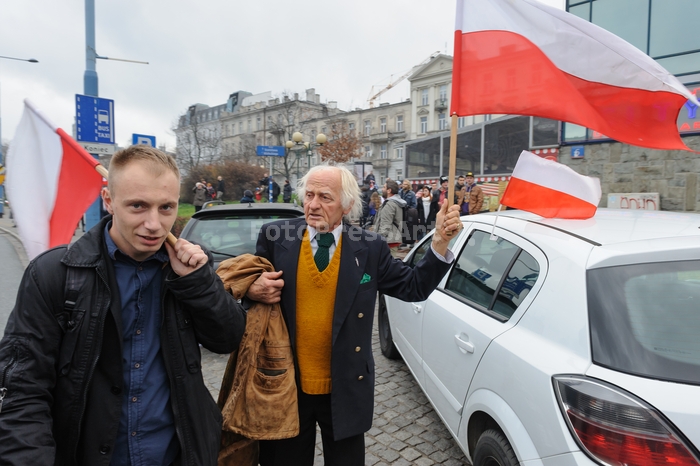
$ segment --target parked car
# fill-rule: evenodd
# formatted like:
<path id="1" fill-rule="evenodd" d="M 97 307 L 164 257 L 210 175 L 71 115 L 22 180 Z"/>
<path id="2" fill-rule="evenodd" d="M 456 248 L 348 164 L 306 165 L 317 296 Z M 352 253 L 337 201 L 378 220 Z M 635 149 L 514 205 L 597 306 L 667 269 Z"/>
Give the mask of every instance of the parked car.
<path id="1" fill-rule="evenodd" d="M 378 319 L 381 351 L 390 358 L 402 357 L 436 411 L 469 459 L 477 466 L 514 465 L 700 465 L 700 214 L 601 209 L 589 220 L 546 219 L 520 211 L 505 211 L 497 217 L 491 213 L 461 218 L 465 228 L 453 241 L 454 265 L 426 302 L 411 302 L 380 296 Z M 414 265 L 430 248 L 430 235 L 404 259 Z"/>
<path id="2" fill-rule="evenodd" d="M 294 218 L 304 215 L 303 209 L 293 204 L 261 203 L 235 204 L 215 205 L 199 211 L 194 214 L 183 229 L 180 237 L 199 244 L 209 249 L 213 253 L 215 269 L 225 259 L 247 253 L 254 254 L 258 234 L 263 224 L 277 219 Z"/>

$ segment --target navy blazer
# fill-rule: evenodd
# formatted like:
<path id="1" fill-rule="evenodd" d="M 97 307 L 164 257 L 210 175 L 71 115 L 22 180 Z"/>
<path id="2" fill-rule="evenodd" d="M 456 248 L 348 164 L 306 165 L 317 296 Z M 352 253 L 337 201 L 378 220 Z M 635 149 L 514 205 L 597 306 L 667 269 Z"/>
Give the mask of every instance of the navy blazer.
<path id="1" fill-rule="evenodd" d="M 331 400 L 333 433 L 336 441 L 365 432 L 371 428 L 374 402 L 374 361 L 372 351 L 372 330 L 377 292 L 408 301 L 424 301 L 436 287 L 451 265 L 441 260 L 431 251 L 413 268 L 392 257 L 387 243 L 378 235 L 355 226 L 343 224 L 340 266 L 333 317 L 331 371 L 332 383 Z M 296 361 L 296 279 L 301 243 L 307 225 L 304 217 L 272 222 L 264 225 L 258 237 L 256 254 L 269 260 L 277 271 L 282 270 L 284 283 L 281 299 L 281 307 L 289 332 Z M 365 283 L 361 283 L 365 274 L 371 278 Z"/>

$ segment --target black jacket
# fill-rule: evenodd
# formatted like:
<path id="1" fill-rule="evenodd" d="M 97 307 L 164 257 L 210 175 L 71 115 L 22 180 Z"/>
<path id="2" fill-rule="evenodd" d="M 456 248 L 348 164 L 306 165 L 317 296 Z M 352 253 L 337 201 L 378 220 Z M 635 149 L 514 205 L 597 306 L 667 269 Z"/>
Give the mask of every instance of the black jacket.
<path id="1" fill-rule="evenodd" d="M 103 235 L 106 222 L 112 218 L 107 216 L 69 248 L 62 246 L 51 249 L 34 259 L 25 271 L 0 347 L 0 389 L 6 388 L 0 419 L 0 462 L 4 465 L 109 465 L 119 424 L 123 392 L 121 308 L 112 262 L 108 257 Z M 181 447 L 180 465 L 216 465 L 221 431 L 221 414 L 202 379 L 199 343 L 216 353 L 228 353 L 237 348 L 245 327 L 244 313 L 231 295 L 226 292 L 211 266 L 205 266 L 186 276 L 178 277 L 167 264 L 163 272 L 161 347 L 170 382 L 171 398 L 177 436 Z M 64 299 L 66 274 L 69 267 L 75 269 L 78 284 L 82 281 L 72 310 L 67 307 Z"/>

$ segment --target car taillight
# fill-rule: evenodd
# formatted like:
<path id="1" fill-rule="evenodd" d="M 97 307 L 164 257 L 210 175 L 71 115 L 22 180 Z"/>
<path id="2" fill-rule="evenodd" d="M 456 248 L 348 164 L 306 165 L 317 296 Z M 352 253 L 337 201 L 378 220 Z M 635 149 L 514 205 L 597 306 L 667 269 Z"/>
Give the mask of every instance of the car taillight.
<path id="1" fill-rule="evenodd" d="M 604 465 L 627 466 L 655 466 L 659 465 L 700 466 L 697 455 L 682 436 L 657 410 L 642 400 L 618 388 L 599 380 L 580 376 L 559 375 L 553 377 L 556 396 L 569 428 L 580 447 L 593 459 Z"/>

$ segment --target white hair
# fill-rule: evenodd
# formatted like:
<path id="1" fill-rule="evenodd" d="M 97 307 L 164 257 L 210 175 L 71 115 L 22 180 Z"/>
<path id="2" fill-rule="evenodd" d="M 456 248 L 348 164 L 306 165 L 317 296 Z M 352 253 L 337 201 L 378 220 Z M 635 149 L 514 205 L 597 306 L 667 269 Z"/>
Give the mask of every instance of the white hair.
<path id="1" fill-rule="evenodd" d="M 344 216 L 350 223 L 354 220 L 359 219 L 362 213 L 362 206 L 361 193 L 357 181 L 352 173 L 346 168 L 342 166 L 323 164 L 312 167 L 299 181 L 297 191 L 301 199 L 305 199 L 306 187 L 309 177 L 313 174 L 323 170 L 331 170 L 339 173 L 341 180 L 341 204 L 344 210 L 350 208 L 349 213 Z"/>

